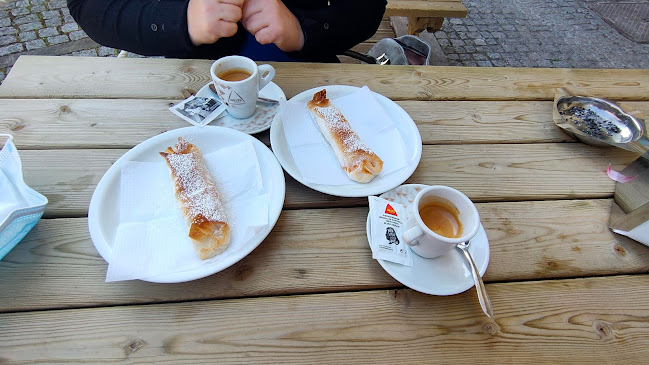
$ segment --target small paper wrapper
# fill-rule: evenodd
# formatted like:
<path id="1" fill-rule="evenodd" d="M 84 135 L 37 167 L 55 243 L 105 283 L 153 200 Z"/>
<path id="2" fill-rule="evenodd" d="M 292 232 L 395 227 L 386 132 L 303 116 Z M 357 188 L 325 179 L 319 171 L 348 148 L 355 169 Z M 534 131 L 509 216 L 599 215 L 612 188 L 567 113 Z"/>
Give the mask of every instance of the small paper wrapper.
<path id="1" fill-rule="evenodd" d="M 213 96 L 191 96 L 183 101 L 169 108 L 170 111 L 190 123 L 201 127 L 206 125 L 222 116 L 226 109 L 226 105 L 215 95 Z"/>
<path id="2" fill-rule="evenodd" d="M 161 275 L 186 271 L 227 259 L 238 250 L 258 232 L 268 225 L 268 197 L 264 191 L 262 176 L 254 146 L 249 140 L 202 156 L 206 166 L 217 184 L 231 230 L 230 244 L 223 253 L 207 260 L 200 260 L 194 251 L 188 230 L 177 203 L 169 170 L 163 158 L 159 162 L 131 162 L 121 171 L 121 186 L 119 206 L 119 224 L 110 259 L 106 278 L 107 282 L 136 279 L 146 279 Z"/>
<path id="3" fill-rule="evenodd" d="M 403 205 L 374 196 L 368 197 L 370 210 L 371 233 L 370 231 L 371 240 L 370 244 L 373 259 L 393 262 L 407 266 L 413 266 L 413 255 L 408 245 L 401 238 L 407 223 L 405 214 L 406 210 Z"/>
<path id="4" fill-rule="evenodd" d="M 282 110 L 282 119 L 287 142 L 294 160 L 306 183 L 332 185 L 350 185 L 356 183 L 347 176 L 340 165 L 331 147 L 312 118 L 307 108 L 306 102 L 300 102 L 291 100 L 284 103 Z M 387 114 L 372 92 L 365 86 L 359 90 L 331 101 L 343 114 L 361 140 L 371 148 L 384 162 L 383 169 L 379 177 L 388 175 L 401 169 L 407 167 L 407 161 L 404 141 L 394 122 Z"/>

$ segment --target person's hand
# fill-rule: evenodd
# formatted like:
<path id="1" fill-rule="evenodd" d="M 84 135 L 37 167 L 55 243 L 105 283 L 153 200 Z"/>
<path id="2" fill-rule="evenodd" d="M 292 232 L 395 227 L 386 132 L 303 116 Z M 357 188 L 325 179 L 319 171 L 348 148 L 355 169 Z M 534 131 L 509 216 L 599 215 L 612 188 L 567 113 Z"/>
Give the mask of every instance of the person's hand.
<path id="1" fill-rule="evenodd" d="M 261 44 L 269 44 L 274 43 L 277 47 L 286 52 L 298 51 L 302 49 L 304 45 L 304 37 L 301 26 L 294 14 L 279 0 L 245 0 L 241 21 L 243 25 L 255 38 Z"/>
<path id="2" fill-rule="evenodd" d="M 187 10 L 187 18 L 189 35 L 193 44 L 197 46 L 203 44 L 211 44 L 223 37 L 229 37 L 234 35 L 238 30 L 237 22 L 241 20 L 244 0 L 190 0 Z"/>

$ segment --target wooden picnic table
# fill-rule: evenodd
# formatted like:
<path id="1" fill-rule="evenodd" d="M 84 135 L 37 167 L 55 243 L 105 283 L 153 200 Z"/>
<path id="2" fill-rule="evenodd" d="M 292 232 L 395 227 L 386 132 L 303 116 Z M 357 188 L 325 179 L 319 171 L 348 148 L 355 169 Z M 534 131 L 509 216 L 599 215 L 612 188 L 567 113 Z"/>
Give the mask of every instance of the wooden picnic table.
<path id="1" fill-rule="evenodd" d="M 132 147 L 160 133 L 189 125 L 168 111 L 169 104 L 178 102 L 210 81 L 208 60 L 197 60 L 21 56 L 0 87 L 0 133 L 12 133 L 22 160 L 26 183 L 50 199 L 42 220 L 0 263 L 0 363 L 78 363 L 87 362 L 252 363 L 646 363 L 649 351 L 649 248 L 607 229 L 615 183 L 605 175 L 608 164 L 619 171 L 639 156 L 620 149 L 597 148 L 577 142 L 553 125 L 552 102 L 556 88 L 567 85 L 585 94 L 612 99 L 641 117 L 649 112 L 649 70 L 486 68 L 277 63 L 275 81 L 289 98 L 309 88 L 328 85 L 366 86 L 398 103 L 415 120 L 424 142 L 421 163 L 406 183 L 451 185 L 476 202 L 490 245 L 490 260 L 484 279 L 496 313 L 491 320 L 482 313 L 474 288 L 451 296 L 426 295 L 402 286 L 372 258 L 366 235 L 367 199 L 331 197 L 306 187 L 287 176 L 284 208 L 272 232 L 251 254 L 222 272 L 194 281 L 159 285 L 143 281 L 105 282 L 107 264 L 92 244 L 87 223 L 88 205 L 94 189 L 108 168 Z M 268 145 L 268 131 L 255 136 Z"/>
<path id="2" fill-rule="evenodd" d="M 461 0 L 388 0 L 384 16 L 388 17 L 393 16 L 402 16 L 408 18 L 408 34 L 415 35 L 426 30 L 430 33 L 441 29 L 445 18 L 465 18 L 469 10 L 463 5 Z"/>

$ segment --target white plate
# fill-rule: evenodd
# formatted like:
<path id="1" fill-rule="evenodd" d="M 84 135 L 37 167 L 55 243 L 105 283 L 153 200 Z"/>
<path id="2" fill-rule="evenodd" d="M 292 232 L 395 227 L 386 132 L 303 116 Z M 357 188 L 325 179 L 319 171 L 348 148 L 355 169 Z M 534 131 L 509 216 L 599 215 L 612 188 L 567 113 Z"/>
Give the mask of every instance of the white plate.
<path id="1" fill-rule="evenodd" d="M 89 206 L 88 221 L 91 238 L 96 248 L 103 258 L 108 262 L 119 222 L 120 181 L 122 168 L 130 161 L 151 162 L 163 162 L 158 153 L 177 142 L 179 136 L 192 141 L 199 146 L 203 154 L 208 154 L 222 148 L 249 140 L 253 143 L 261 171 L 264 189 L 267 194 L 269 207 L 267 228 L 259 232 L 249 240 L 233 255 L 224 260 L 215 260 L 212 265 L 206 265 L 187 271 L 156 276 L 145 280 L 150 282 L 167 283 L 188 281 L 214 274 L 234 264 L 250 253 L 263 241 L 273 228 L 282 210 L 285 193 L 285 181 L 282 169 L 272 152 L 262 143 L 250 135 L 227 128 L 212 126 L 203 127 L 187 127 L 166 132 L 151 138 L 139 144 L 120 157 L 108 170 L 97 185 Z"/>
<path id="2" fill-rule="evenodd" d="M 272 124 L 270 134 L 271 146 L 281 165 L 293 178 L 304 185 L 313 189 L 327 194 L 344 197 L 361 197 L 380 194 L 398 186 L 410 177 L 417 167 L 421 157 L 422 149 L 421 135 L 416 125 L 410 116 L 399 106 L 391 100 L 380 94 L 374 93 L 375 97 L 387 114 L 395 123 L 398 130 L 403 138 L 406 150 L 407 167 L 384 176 L 379 175 L 370 182 L 365 184 L 359 183 L 352 183 L 348 185 L 336 185 L 314 184 L 306 182 L 299 170 L 291 154 L 285 135 L 281 113 L 277 113 Z M 344 85 L 331 85 L 314 88 L 303 92 L 290 99 L 306 103 L 313 98 L 314 93 L 326 88 L 328 98 L 332 100 L 353 93 L 361 88 Z"/>
<path id="3" fill-rule="evenodd" d="M 208 125 L 219 126 L 234 129 L 245 133 L 252 134 L 258 133 L 266 130 L 270 128 L 274 117 L 279 109 L 279 103 L 273 104 L 258 102 L 256 111 L 251 117 L 243 119 L 232 118 L 226 111 L 219 117 Z M 284 92 L 278 85 L 271 81 L 264 88 L 260 90 L 259 96 L 262 97 L 275 100 L 286 99 Z M 210 97 L 218 99 L 218 95 L 214 94 L 208 87 L 214 82 L 210 82 L 201 88 L 196 94 L 197 97 Z"/>
<path id="4" fill-rule="evenodd" d="M 474 282 L 469 264 L 459 249 L 454 249 L 447 254 L 433 259 L 424 258 L 412 252 L 414 264 L 410 267 L 383 260 L 377 260 L 387 273 L 407 287 L 426 294 L 439 295 L 451 295 L 463 292 L 474 286 Z M 477 234 L 471 241 L 469 250 L 481 275 L 485 274 L 489 260 L 489 242 L 482 224 Z M 402 204 L 410 211 L 410 207 L 417 193 L 428 185 L 414 184 L 406 184 L 398 187 L 380 196 L 382 198 Z M 370 219 L 369 214 L 366 225 L 368 242 L 371 238 Z"/>

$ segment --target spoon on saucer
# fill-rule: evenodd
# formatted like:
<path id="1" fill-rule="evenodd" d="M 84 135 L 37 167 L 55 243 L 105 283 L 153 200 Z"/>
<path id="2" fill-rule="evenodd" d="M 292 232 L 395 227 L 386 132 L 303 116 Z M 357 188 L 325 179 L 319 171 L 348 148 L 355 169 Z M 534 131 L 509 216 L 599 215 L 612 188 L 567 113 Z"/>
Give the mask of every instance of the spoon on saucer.
<path id="1" fill-rule="evenodd" d="M 474 280 L 476 289 L 478 296 L 479 301 L 483 311 L 489 318 L 493 318 L 493 309 L 491 301 L 488 295 L 482 279 L 480 274 L 470 253 L 468 250 L 470 244 L 470 240 L 466 242 L 462 242 L 456 245 L 464 254 L 466 258 L 470 264 L 472 273 Z"/>

